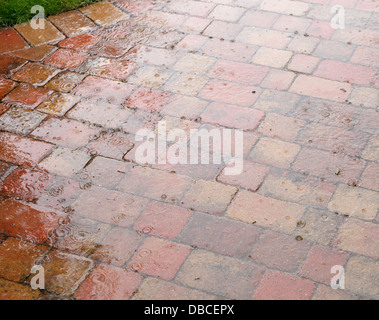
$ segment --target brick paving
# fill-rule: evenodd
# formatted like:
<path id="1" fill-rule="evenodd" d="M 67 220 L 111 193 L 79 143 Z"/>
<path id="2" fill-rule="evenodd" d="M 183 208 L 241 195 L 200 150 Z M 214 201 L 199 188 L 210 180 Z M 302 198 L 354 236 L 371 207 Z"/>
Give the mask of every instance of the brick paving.
<path id="1" fill-rule="evenodd" d="M 371 0 L 211 0 L 205 1 L 183 0 L 112 0 L 50 17 L 44 30 L 33 30 L 28 23 L 0 30 L 0 299 L 379 299 L 379 129 L 379 41 L 379 3 Z M 224 164 L 175 165 L 167 164 L 139 165 L 134 158 L 139 145 L 134 136 L 141 127 L 154 130 L 163 118 L 171 129 L 228 128 L 244 130 L 244 167 L 241 175 L 228 175 Z M 346 289 L 336 290 L 330 288 L 331 268 L 336 265 L 345 267 Z M 45 267 L 46 290 L 33 290 L 30 285 L 33 264 Z M 345 6 L 345 29 L 332 29 L 333 5 Z"/>

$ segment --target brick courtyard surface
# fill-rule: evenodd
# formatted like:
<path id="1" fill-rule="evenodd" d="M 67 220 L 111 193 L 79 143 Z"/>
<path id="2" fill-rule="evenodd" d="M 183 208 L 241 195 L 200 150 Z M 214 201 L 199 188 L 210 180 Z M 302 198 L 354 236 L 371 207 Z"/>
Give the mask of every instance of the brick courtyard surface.
<path id="1" fill-rule="evenodd" d="M 366 299 L 379 299 L 379 106 L 379 2 L 374 0 L 173 0 L 169 1 L 113 0 L 47 18 L 44 29 L 33 29 L 29 22 L 0 30 L 0 299 Z M 224 164 L 175 165 L 171 164 L 140 165 L 136 160 L 136 132 L 142 128 L 154 130 L 161 119 L 172 129 L 228 128 L 244 130 L 244 167 L 241 175 L 228 175 Z M 345 290 L 331 289 L 331 268 L 337 265 L 345 268 Z M 45 272 L 45 290 L 32 290 L 33 265 L 43 265 Z M 345 8 L 345 29 L 334 29 L 331 25 L 336 4 Z"/>

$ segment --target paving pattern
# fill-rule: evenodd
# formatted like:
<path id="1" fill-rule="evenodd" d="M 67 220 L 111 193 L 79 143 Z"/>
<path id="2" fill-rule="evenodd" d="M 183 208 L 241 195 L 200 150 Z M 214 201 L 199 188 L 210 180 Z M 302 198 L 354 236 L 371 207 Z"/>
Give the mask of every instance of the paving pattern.
<path id="1" fill-rule="evenodd" d="M 117 0 L 95 4 L 49 18 L 43 30 L 34 30 L 28 23 L 0 30 L 0 210 L 0 299 L 379 299 L 379 124 L 378 103 L 379 81 L 379 3 L 372 0 L 210 0 L 206 1 L 178 0 L 166 1 Z M 244 172 L 236 176 L 226 175 L 224 165 L 140 165 L 135 162 L 136 132 L 142 128 L 155 129 L 159 120 L 165 120 L 172 129 L 229 128 L 244 130 Z M 43 265 L 45 272 L 45 290 L 33 290 L 30 285 L 33 265 Z M 331 289 L 331 268 L 336 265 L 345 267 L 345 290 Z M 333 29 L 330 23 L 335 5 L 345 6 L 345 29 Z"/>

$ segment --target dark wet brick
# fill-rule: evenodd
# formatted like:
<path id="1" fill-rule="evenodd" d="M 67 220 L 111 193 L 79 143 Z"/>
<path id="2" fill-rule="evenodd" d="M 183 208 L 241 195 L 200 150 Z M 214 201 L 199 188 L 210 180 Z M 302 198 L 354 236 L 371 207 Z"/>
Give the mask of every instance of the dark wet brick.
<path id="1" fill-rule="evenodd" d="M 62 222 L 66 215 L 66 214 L 30 204 L 26 204 L 10 199 L 0 202 L 0 211 L 2 214 L 0 217 L 0 232 L 10 236 L 18 237 L 38 244 L 44 243 L 58 225 Z"/>
<path id="2" fill-rule="evenodd" d="M 39 87 L 35 87 L 29 84 L 25 83 L 21 84 L 4 98 L 2 102 L 6 103 L 19 106 L 30 109 L 34 109 L 41 103 L 46 100 L 51 92 L 45 88 Z"/>
<path id="3" fill-rule="evenodd" d="M 0 53 L 8 52 L 17 50 L 22 49 L 28 47 L 28 45 L 22 37 L 12 28 L 6 28 L 0 30 Z"/>
<path id="4" fill-rule="evenodd" d="M 52 251 L 45 260 L 42 266 L 45 268 L 45 284 L 48 291 L 56 293 L 56 294 L 68 296 L 74 293 L 78 287 L 86 278 L 93 266 L 93 262 L 91 260 L 81 257 L 56 251 Z"/>
<path id="5" fill-rule="evenodd" d="M 33 170 L 21 168 L 16 168 L 0 185 L 0 193 L 6 196 L 27 201 L 32 201 L 38 199 L 40 194 L 53 179 L 53 178 L 46 173 L 41 172 Z"/>
<path id="6" fill-rule="evenodd" d="M 17 83 L 13 81 L 6 79 L 4 79 L 0 78 L 0 99 L 2 98 L 17 86 Z"/>
<path id="7" fill-rule="evenodd" d="M 30 273 L 33 266 L 41 263 L 43 256 L 48 252 L 48 248 L 44 246 L 38 246 L 31 243 L 10 237 L 4 242 L 0 246 L 0 276 L 5 279 L 14 281 L 18 282 L 24 280 Z"/>
<path id="8" fill-rule="evenodd" d="M 0 55 L 0 75 L 7 76 L 9 76 L 19 68 L 27 61 L 24 60 L 19 58 L 2 55 Z"/>
<path id="9" fill-rule="evenodd" d="M 40 295 L 40 291 L 33 290 L 29 285 L 23 285 L 13 282 L 2 279 L 0 279 L 0 300 L 34 300 L 38 299 Z"/>

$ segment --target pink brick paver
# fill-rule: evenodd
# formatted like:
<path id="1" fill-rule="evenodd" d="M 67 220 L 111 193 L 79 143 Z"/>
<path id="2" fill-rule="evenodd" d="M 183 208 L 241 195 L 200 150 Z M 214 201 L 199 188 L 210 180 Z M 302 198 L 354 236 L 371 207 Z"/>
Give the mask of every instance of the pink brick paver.
<path id="1" fill-rule="evenodd" d="M 0 30 L 0 299 L 235 299 L 326 300 L 379 299 L 379 129 L 379 23 L 379 2 L 369 0 L 176 0 L 168 1 L 132 0 L 110 0 L 49 17 L 45 29 L 34 30 L 28 22 Z M 32 290 L 29 284 L 31 267 L 37 263 L 45 266 L 46 290 Z M 342 291 L 330 288 L 334 265 L 345 269 L 346 288 Z M 198 161 L 208 158 L 205 140 L 193 144 L 194 130 L 211 133 L 209 163 L 187 163 L 189 159 Z M 331 26 L 332 7 L 337 5 L 345 7 L 345 28 L 335 29 Z M 244 164 L 236 174 L 229 174 L 240 163 Z M 242 131 L 244 140 L 237 141 Z"/>

